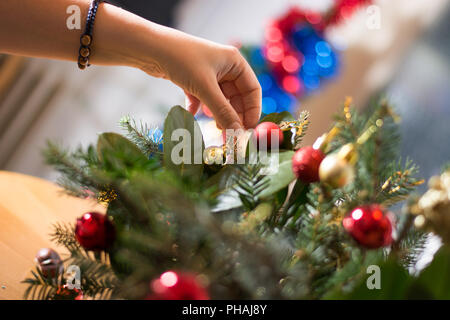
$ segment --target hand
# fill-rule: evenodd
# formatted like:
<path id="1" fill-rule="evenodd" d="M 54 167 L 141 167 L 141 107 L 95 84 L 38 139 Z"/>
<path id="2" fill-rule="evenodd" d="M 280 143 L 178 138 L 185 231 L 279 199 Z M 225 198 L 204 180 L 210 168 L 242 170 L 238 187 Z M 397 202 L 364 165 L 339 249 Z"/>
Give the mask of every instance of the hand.
<path id="1" fill-rule="evenodd" d="M 255 75 L 248 64 L 236 48 L 226 46 L 185 34 L 179 31 L 156 24 L 110 4 L 102 3 L 96 19 L 93 46 L 89 63 L 99 65 L 115 65 L 137 67 L 154 76 L 163 77 L 172 81 L 184 90 L 188 99 L 187 108 L 195 114 L 203 102 L 212 112 L 220 128 L 234 129 L 255 127 L 259 119 L 261 111 L 261 89 Z M 0 18 L 0 51 L 21 55 L 61 59 L 76 61 L 78 54 L 80 32 L 75 32 L 60 24 L 66 19 L 66 7 L 74 3 L 82 8 L 82 12 L 86 13 L 90 0 L 71 0 L 49 1 L 24 0 L 6 1 L 0 0 L 0 13 L 6 12 Z M 17 24 L 17 28 L 7 28 Z"/>
<path id="2" fill-rule="evenodd" d="M 140 68 L 153 76 L 163 77 L 172 81 L 183 89 L 187 98 L 187 107 L 190 112 L 195 114 L 202 104 L 206 105 L 212 112 L 219 128 L 226 129 L 254 128 L 257 124 L 261 114 L 261 88 L 255 75 L 248 63 L 235 47 L 222 45 L 202 39 L 168 28 L 163 28 L 164 35 L 158 49 L 151 62 L 143 64 Z"/>

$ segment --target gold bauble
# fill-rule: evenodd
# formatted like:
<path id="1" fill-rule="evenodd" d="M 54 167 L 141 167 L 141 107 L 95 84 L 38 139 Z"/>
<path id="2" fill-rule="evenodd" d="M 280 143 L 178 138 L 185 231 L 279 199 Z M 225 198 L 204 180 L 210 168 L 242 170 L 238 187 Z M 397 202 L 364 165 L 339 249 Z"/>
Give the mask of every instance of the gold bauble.
<path id="1" fill-rule="evenodd" d="M 354 179 L 355 174 L 354 170 L 354 166 L 344 159 L 343 159 L 336 154 L 332 154 L 326 156 L 319 166 L 319 175 L 320 181 L 334 188 L 341 188 L 352 182 Z"/>
<path id="2" fill-rule="evenodd" d="M 204 160 L 205 164 L 210 165 L 215 165 L 215 164 L 219 165 L 223 165 L 224 163 L 224 151 L 222 147 L 213 146 L 206 148 L 204 151 Z"/>
<path id="3" fill-rule="evenodd" d="M 417 205 L 419 214 L 424 217 L 424 224 L 443 239 L 445 243 L 450 244 L 450 171 L 448 171 L 439 176 L 432 177 L 429 182 L 429 189 L 420 199 Z"/>
<path id="4" fill-rule="evenodd" d="M 356 148 L 354 144 L 350 143 L 348 143 L 341 147 L 338 152 L 337 156 L 341 159 L 347 162 L 351 165 L 357 164 L 356 163 L 358 159 L 358 153 L 356 152 Z"/>

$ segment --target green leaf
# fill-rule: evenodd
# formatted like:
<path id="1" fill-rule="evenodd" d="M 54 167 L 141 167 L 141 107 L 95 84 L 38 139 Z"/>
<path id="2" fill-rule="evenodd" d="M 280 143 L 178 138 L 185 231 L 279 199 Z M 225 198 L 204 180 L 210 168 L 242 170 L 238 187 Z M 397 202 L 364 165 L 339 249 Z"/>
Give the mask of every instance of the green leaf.
<path id="1" fill-rule="evenodd" d="M 296 119 L 292 116 L 292 114 L 287 111 L 284 111 L 280 113 L 272 113 L 267 115 L 260 120 L 260 123 L 265 122 L 272 122 L 278 124 L 279 124 L 283 121 L 292 121 Z"/>
<path id="2" fill-rule="evenodd" d="M 285 151 L 278 154 L 273 153 L 268 156 L 275 159 L 279 155 L 279 163 L 278 168 L 275 173 L 267 176 L 269 183 L 267 187 L 261 192 L 260 197 L 262 198 L 266 198 L 272 195 L 287 186 L 295 179 L 292 169 L 292 157 L 295 153 L 292 151 Z"/>
<path id="3" fill-rule="evenodd" d="M 233 189 L 236 184 L 233 177 L 236 173 L 235 165 L 226 165 L 215 175 L 210 178 L 207 182 L 207 186 L 216 186 L 217 189 L 216 198 L 218 202 L 216 206 L 211 210 L 214 212 L 220 212 L 229 210 L 243 206 L 242 203 L 237 192 Z"/>
<path id="4" fill-rule="evenodd" d="M 430 293 L 433 295 L 433 299 L 450 299 L 450 248 L 444 246 L 436 253 L 430 265 L 421 272 L 417 280 L 417 284 L 423 287 Z"/>
<path id="5" fill-rule="evenodd" d="M 204 144 L 200 128 L 192 114 L 180 106 L 175 106 L 170 111 L 164 123 L 164 166 L 182 176 L 188 176 L 200 178 L 203 171 L 203 158 Z M 175 130 L 179 133 L 179 129 L 185 129 L 186 135 L 185 137 L 181 137 L 176 141 L 172 141 Z M 188 161 L 183 161 L 180 163 L 174 163 L 172 156 L 182 156 Z M 180 152 L 176 152 L 184 142 L 187 148 Z M 186 155 L 182 152 L 188 151 Z M 198 143 L 194 143 L 196 139 Z"/>
<path id="6" fill-rule="evenodd" d="M 121 135 L 116 133 L 107 132 L 99 135 L 97 145 L 97 152 L 99 160 L 103 160 L 105 154 L 109 153 L 109 154 L 118 152 L 125 153 L 129 157 L 145 157 L 145 156 L 136 145 Z"/>
<path id="7" fill-rule="evenodd" d="M 366 274 L 366 270 L 361 270 L 361 277 L 359 282 L 351 292 L 345 292 L 339 289 L 334 290 L 325 296 L 324 299 L 337 300 L 345 299 L 356 300 L 391 300 L 406 299 L 408 296 L 408 292 L 413 279 L 405 269 L 392 260 L 388 260 L 388 261 L 379 265 L 380 269 L 380 277 L 381 289 L 374 288 L 369 290 L 367 283 L 370 276 L 371 277 L 375 274 L 372 272 Z"/>
<path id="8" fill-rule="evenodd" d="M 234 165 L 226 165 L 221 168 L 217 173 L 212 176 L 206 181 L 205 186 L 208 188 L 214 186 L 215 186 L 217 192 L 220 192 L 227 188 L 231 187 L 232 185 L 232 180 L 231 178 L 236 172 Z"/>
<path id="9" fill-rule="evenodd" d="M 307 203 L 307 195 L 309 191 L 310 187 L 310 184 L 306 184 L 302 182 L 302 181 L 298 179 L 295 184 L 290 195 L 287 203 L 284 209 L 284 214 L 285 218 L 284 219 L 285 221 L 294 214 L 301 205 Z"/>
<path id="10" fill-rule="evenodd" d="M 242 206 L 242 202 L 238 194 L 234 189 L 235 184 L 233 181 L 232 177 L 235 173 L 232 166 L 227 165 L 217 174 L 210 179 L 209 183 L 217 183 L 219 190 L 217 197 L 218 203 L 213 210 L 214 212 L 225 211 L 240 207 Z M 275 173 L 266 177 L 269 182 L 266 188 L 261 193 L 259 197 L 263 199 L 271 196 L 287 186 L 295 179 L 295 177 L 292 171 L 292 157 L 294 153 L 293 151 L 286 151 L 278 154 L 279 157 L 279 166 Z M 268 157 L 275 159 L 277 154 L 268 154 Z M 268 168 L 263 166 L 263 170 Z"/>

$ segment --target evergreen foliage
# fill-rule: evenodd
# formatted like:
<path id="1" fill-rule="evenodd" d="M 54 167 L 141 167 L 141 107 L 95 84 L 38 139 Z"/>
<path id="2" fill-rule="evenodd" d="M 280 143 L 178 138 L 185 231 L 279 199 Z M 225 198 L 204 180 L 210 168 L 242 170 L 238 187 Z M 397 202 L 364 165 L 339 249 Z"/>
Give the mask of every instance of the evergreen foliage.
<path id="1" fill-rule="evenodd" d="M 157 145 L 150 137 L 147 125 L 138 125 L 128 117 L 120 121 L 129 139 L 109 132 L 101 135 L 96 145 L 70 153 L 50 143 L 45 153 L 47 161 L 62 173 L 61 185 L 72 195 L 97 197 L 111 189 L 115 196 L 108 199 L 107 213 L 113 220 L 117 229 L 117 240 L 109 253 L 95 254 L 83 250 L 75 240 L 73 226 L 55 225 L 52 237 L 56 244 L 65 247 L 70 254 L 65 263 L 81 266 L 83 294 L 95 298 L 141 299 L 148 294 L 150 281 L 168 270 L 188 271 L 203 275 L 208 279 L 210 293 L 213 298 L 228 299 L 311 299 L 353 297 L 360 287 L 367 277 L 366 266 L 393 264 L 389 272 L 401 272 L 414 266 L 424 247 L 428 235 L 413 228 L 411 215 L 407 212 L 398 213 L 397 238 L 391 247 L 374 250 L 362 249 L 342 228 L 342 218 L 355 207 L 369 203 L 377 203 L 389 207 L 405 199 L 421 180 L 416 178 L 417 168 L 410 160 L 400 161 L 398 155 L 398 134 L 395 115 L 386 101 L 380 101 L 368 112 L 360 113 L 350 108 L 347 101 L 343 112 L 338 114 L 334 126 L 339 131 L 330 142 L 328 154 L 348 143 L 359 143 L 359 159 L 355 165 L 357 174 L 354 182 L 340 189 L 331 189 L 320 183 L 305 184 L 295 180 L 291 167 L 292 151 L 300 147 L 308 125 L 308 112 L 302 112 L 297 120 L 287 113 L 269 115 L 260 121 L 274 121 L 284 128 L 290 139 L 280 151 L 281 162 L 278 173 L 273 176 L 263 176 L 263 164 L 224 165 L 220 170 L 205 170 L 207 165 L 184 164 L 180 166 L 165 166 L 173 147 L 170 143 L 171 131 L 179 124 L 191 132 L 197 125 L 188 113 L 177 106 L 170 112 L 164 128 L 164 152 L 160 152 Z M 29 286 L 26 294 L 27 298 L 50 299 L 58 287 L 57 281 L 47 279 L 37 270 L 25 281 Z M 367 135 L 374 126 L 381 128 Z M 404 275 L 412 283 L 413 275 Z M 404 293 L 411 287 L 405 285 Z"/>

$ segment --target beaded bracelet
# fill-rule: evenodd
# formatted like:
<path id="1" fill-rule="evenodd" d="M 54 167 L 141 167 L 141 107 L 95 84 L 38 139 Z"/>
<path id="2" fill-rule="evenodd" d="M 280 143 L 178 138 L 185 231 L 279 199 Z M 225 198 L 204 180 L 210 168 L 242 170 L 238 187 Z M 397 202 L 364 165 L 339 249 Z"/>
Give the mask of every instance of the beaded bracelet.
<path id="1" fill-rule="evenodd" d="M 87 17 L 85 29 L 84 33 L 80 36 L 80 43 L 81 45 L 79 49 L 78 66 L 81 70 L 85 69 L 86 67 L 90 66 L 89 62 L 89 58 L 91 54 L 91 50 L 90 46 L 93 40 L 92 35 L 93 28 L 98 7 L 102 0 L 93 0 L 90 5 Z"/>

